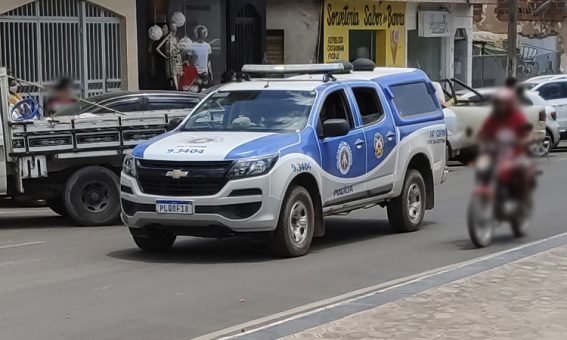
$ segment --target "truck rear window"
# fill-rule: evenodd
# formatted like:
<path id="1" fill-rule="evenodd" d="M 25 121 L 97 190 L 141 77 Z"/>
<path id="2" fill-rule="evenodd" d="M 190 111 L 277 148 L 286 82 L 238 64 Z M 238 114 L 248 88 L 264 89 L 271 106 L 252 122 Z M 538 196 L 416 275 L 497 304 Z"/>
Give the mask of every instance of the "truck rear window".
<path id="1" fill-rule="evenodd" d="M 426 83 L 422 82 L 408 84 L 398 85 L 393 86 L 390 88 L 394 96 L 393 100 L 399 113 L 403 117 L 408 117 L 423 114 L 434 112 L 438 109 L 432 96 L 428 91 Z"/>

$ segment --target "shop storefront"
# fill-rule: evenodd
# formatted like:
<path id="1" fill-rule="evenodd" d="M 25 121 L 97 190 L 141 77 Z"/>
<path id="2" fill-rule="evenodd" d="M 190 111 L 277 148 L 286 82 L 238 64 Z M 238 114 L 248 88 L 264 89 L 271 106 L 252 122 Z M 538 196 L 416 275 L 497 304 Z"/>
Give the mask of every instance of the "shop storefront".
<path id="1" fill-rule="evenodd" d="M 407 66 L 422 69 L 432 80 L 439 80 L 445 78 L 457 78 L 465 82 L 470 82 L 472 70 L 472 6 L 468 4 L 413 3 L 407 5 L 406 12 L 408 21 L 406 26 L 407 32 Z"/>
<path id="2" fill-rule="evenodd" d="M 352 61 L 358 58 L 371 58 L 378 66 L 406 66 L 406 3 L 366 0 L 325 0 L 323 14 L 323 61 L 328 62 L 335 60 L 345 60 Z"/>
<path id="3" fill-rule="evenodd" d="M 139 45 L 140 85 L 141 89 L 166 89 L 186 91 L 197 91 L 217 84 L 231 72 L 238 72 L 245 63 L 262 63 L 265 54 L 266 26 L 266 9 L 265 0 L 158 0 L 148 1 L 138 0 L 138 23 Z"/>

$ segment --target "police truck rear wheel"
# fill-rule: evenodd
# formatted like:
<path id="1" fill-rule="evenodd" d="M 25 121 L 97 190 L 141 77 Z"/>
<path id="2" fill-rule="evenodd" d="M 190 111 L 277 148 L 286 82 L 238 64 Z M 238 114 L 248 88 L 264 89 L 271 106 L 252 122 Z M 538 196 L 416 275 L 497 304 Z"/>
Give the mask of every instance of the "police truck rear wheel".
<path id="1" fill-rule="evenodd" d="M 276 255 L 284 257 L 294 257 L 301 256 L 307 253 L 313 238 L 315 223 L 315 214 L 313 202 L 309 192 L 304 188 L 300 186 L 295 186 L 290 189 L 285 198 L 280 214 L 278 225 L 274 233 L 272 241 L 272 250 Z"/>
<path id="2" fill-rule="evenodd" d="M 163 230 L 153 229 L 149 230 L 146 234 L 141 234 L 134 229 L 130 228 L 130 231 L 134 241 L 139 248 L 144 251 L 152 252 L 165 251 L 171 248 L 174 243 L 176 239 L 176 235 L 170 232 Z"/>
<path id="3" fill-rule="evenodd" d="M 401 195 L 390 202 L 387 207 L 388 217 L 390 224 L 394 231 L 399 232 L 412 232 L 418 230 L 420 225 L 424 217 L 426 204 L 426 194 L 425 183 L 420 172 L 414 169 L 409 169 L 406 175 Z"/>
<path id="4" fill-rule="evenodd" d="M 95 166 L 91 166 L 79 170 L 70 177 L 66 185 L 65 192 L 65 207 L 70 217 L 79 224 L 87 226 L 93 226 L 108 225 L 119 221 L 120 207 L 119 180 L 117 175 L 110 170 L 103 167 Z"/>

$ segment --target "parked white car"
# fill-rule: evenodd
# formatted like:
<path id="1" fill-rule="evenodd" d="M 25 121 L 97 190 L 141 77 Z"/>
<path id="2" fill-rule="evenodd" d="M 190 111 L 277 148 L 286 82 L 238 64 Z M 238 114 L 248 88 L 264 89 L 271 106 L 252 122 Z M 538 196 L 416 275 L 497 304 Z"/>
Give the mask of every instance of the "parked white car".
<path id="1" fill-rule="evenodd" d="M 527 90 L 533 91 L 537 93 L 551 106 L 556 110 L 558 125 L 559 123 L 561 139 L 567 139 L 567 75 L 546 75 L 544 76 L 540 76 L 528 79 L 523 84 L 524 88 Z"/>
<path id="2" fill-rule="evenodd" d="M 542 140 L 538 143 L 533 145 L 531 151 L 534 155 L 539 157 L 547 155 L 550 151 L 552 149 L 558 145 L 560 141 L 560 127 L 557 118 L 557 114 L 555 108 L 551 106 L 535 91 L 526 90 L 522 99 L 522 104 L 529 107 L 544 107 L 546 114 L 546 139 Z M 475 91 L 482 95 L 484 100 L 491 100 L 498 88 L 495 87 L 491 88 L 480 88 Z M 475 101 L 480 99 L 476 93 L 468 92 L 459 97 L 463 100 Z"/>

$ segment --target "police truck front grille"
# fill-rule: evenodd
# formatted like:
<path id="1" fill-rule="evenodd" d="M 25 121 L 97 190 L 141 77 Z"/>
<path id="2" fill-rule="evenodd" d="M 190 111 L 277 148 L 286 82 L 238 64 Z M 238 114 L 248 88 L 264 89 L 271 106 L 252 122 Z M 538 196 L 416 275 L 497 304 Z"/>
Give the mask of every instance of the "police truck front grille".
<path id="1" fill-rule="evenodd" d="M 183 162 L 140 160 L 137 170 L 137 177 L 141 190 L 145 193 L 154 195 L 171 196 L 202 196 L 215 195 L 224 187 L 227 182 L 227 173 L 232 165 L 232 161 L 206 162 Z"/>

